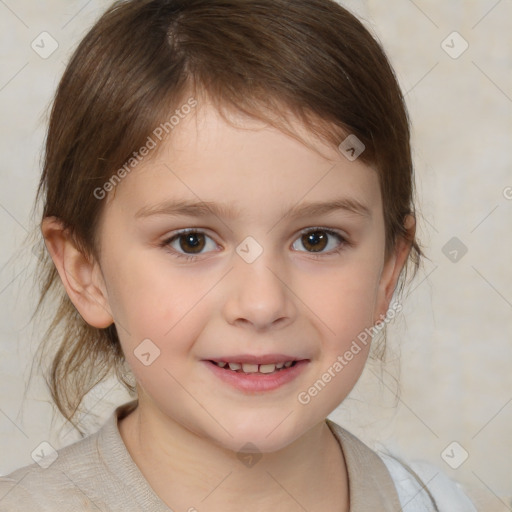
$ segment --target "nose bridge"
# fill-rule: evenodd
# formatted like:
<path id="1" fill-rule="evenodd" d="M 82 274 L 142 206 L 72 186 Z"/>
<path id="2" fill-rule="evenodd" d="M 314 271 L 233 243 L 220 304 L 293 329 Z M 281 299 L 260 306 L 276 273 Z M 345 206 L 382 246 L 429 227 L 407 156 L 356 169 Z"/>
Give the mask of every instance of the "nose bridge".
<path id="1" fill-rule="evenodd" d="M 233 256 L 233 270 L 230 274 L 230 285 L 228 295 L 224 307 L 226 319 L 231 324 L 247 324 L 259 329 L 264 329 L 278 323 L 283 324 L 292 320 L 295 309 L 286 285 L 286 275 L 284 275 L 284 265 L 280 265 L 280 258 L 269 249 L 262 246 L 251 237 L 247 237 L 237 248 L 236 252 Z"/>

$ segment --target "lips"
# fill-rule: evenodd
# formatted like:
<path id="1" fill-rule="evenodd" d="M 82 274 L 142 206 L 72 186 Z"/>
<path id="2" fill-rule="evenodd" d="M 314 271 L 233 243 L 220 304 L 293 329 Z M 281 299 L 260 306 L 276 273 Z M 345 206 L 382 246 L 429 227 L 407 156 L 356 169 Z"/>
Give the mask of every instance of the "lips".
<path id="1" fill-rule="evenodd" d="M 273 391 L 292 382 L 302 374 L 310 363 L 309 359 L 296 358 L 288 355 L 245 356 L 244 355 L 203 360 L 203 362 L 212 373 L 223 382 L 240 391 L 252 394 Z"/>

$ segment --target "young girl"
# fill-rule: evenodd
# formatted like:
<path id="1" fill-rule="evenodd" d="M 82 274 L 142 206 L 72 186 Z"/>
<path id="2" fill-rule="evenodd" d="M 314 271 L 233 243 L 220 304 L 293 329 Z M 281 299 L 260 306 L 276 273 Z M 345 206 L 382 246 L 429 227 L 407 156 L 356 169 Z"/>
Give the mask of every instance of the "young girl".
<path id="1" fill-rule="evenodd" d="M 60 343 L 48 375 L 52 397 L 64 417 L 72 422 L 85 394 L 112 371 L 132 393 L 133 400 L 118 407 L 98 432 L 56 452 L 43 448 L 38 461 L 0 479 L 0 511 L 267 511 L 475 511 L 460 487 L 438 472 L 428 477 L 387 454 L 378 454 L 326 417 L 346 398 L 361 374 L 370 350 L 371 338 L 401 306 L 393 297 L 403 283 L 408 262 L 418 265 L 421 251 L 415 237 L 413 182 L 408 120 L 400 89 L 383 50 L 356 18 L 332 0 L 134 0 L 118 2 L 97 22 L 78 47 L 62 79 L 53 106 L 38 197 L 45 201 L 41 229 L 49 256 L 44 260 L 41 304 L 55 292 L 61 301 L 45 340 L 59 336 Z"/>

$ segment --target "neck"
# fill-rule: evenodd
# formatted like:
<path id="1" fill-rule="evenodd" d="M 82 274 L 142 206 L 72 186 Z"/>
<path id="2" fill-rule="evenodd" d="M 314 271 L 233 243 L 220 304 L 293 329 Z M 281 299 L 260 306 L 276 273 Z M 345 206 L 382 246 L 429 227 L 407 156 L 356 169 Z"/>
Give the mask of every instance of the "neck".
<path id="1" fill-rule="evenodd" d="M 338 443 L 325 421 L 320 422 L 298 439 L 277 452 L 251 455 L 236 453 L 212 443 L 209 439 L 199 436 L 171 419 L 144 406 L 140 402 L 136 409 L 118 422 L 120 434 L 131 456 L 154 491 L 171 509 L 203 512 L 223 510 L 227 512 L 242 510 L 253 512 L 275 508 L 281 511 L 307 510 L 311 512 L 322 510 L 349 511 L 348 480 L 343 455 Z"/>

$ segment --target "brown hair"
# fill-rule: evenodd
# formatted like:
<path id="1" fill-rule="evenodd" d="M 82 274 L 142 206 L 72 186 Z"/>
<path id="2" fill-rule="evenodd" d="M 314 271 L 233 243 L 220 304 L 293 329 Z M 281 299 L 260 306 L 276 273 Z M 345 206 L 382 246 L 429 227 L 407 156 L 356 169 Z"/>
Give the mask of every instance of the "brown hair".
<path id="1" fill-rule="evenodd" d="M 105 203 L 93 192 L 104 185 L 146 140 L 157 126 L 169 120 L 169 114 L 191 97 L 212 102 L 222 113 L 225 108 L 262 120 L 296 137 L 289 120 L 298 119 L 311 133 L 336 146 L 352 133 L 367 147 L 359 158 L 378 169 L 386 233 L 386 257 L 400 236 L 409 240 L 412 246 L 410 258 L 416 272 L 422 253 L 417 241 L 404 230 L 404 216 L 415 213 L 413 198 L 413 175 L 408 117 L 402 94 L 384 51 L 360 21 L 333 0 L 129 0 L 116 2 L 97 22 L 78 46 L 61 80 L 53 103 L 46 143 L 45 159 L 36 199 L 44 202 L 42 217 L 58 217 L 88 257 L 98 257 L 100 248 L 94 234 Z M 38 273 L 41 291 L 36 314 L 49 297 L 54 296 L 60 302 L 40 347 L 50 346 L 50 339 L 59 341 L 46 379 L 56 406 L 70 422 L 87 392 L 113 372 L 132 395 L 136 389 L 129 380 L 115 325 L 100 330 L 89 325 L 80 316 L 64 290 L 53 262 L 43 248 Z"/>

